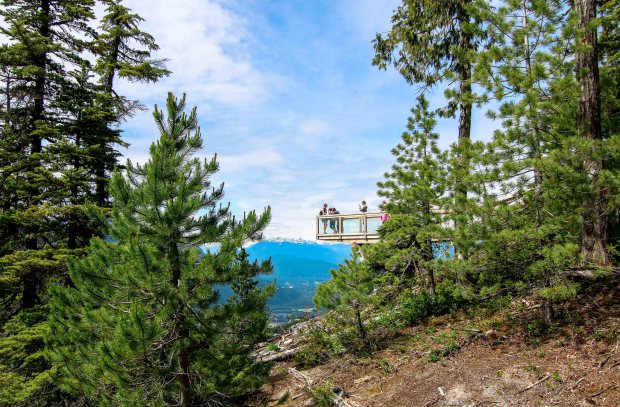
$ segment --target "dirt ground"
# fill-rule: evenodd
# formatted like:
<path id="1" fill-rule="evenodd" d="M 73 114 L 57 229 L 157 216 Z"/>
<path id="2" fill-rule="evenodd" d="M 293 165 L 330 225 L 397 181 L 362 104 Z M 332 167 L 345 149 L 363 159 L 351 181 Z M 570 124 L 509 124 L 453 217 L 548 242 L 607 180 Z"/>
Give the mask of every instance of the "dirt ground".
<path id="1" fill-rule="evenodd" d="M 433 319 L 423 326 L 408 328 L 381 350 L 368 357 L 346 356 L 303 371 L 293 360 L 277 363 L 268 382 L 253 398 L 251 405 L 311 406 L 318 405 L 315 389 L 322 388 L 335 398 L 334 405 L 347 406 L 572 406 L 620 406 L 620 285 L 608 285 L 592 288 L 558 311 L 563 321 L 555 331 L 539 333 L 535 317 L 539 312 L 535 303 L 524 299 L 515 300 L 500 312 L 485 316 L 459 315 Z"/>

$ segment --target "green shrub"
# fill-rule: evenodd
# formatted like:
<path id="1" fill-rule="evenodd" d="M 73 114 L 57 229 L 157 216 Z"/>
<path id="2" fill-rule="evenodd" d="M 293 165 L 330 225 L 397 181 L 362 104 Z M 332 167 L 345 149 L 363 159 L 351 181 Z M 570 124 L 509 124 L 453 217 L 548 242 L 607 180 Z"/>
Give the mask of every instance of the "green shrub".
<path id="1" fill-rule="evenodd" d="M 330 381 L 321 385 L 314 386 L 309 389 L 309 393 L 316 407 L 331 407 L 333 403 L 335 397 L 333 391 L 332 392 L 333 385 Z"/>
<path id="2" fill-rule="evenodd" d="M 449 283 L 441 283 L 437 288 L 436 296 L 432 296 L 425 291 L 414 294 L 410 294 L 402 297 L 398 309 L 398 314 L 402 321 L 411 324 L 416 324 L 433 315 L 441 315 L 454 312 L 464 305 L 466 301 L 454 287 Z"/>

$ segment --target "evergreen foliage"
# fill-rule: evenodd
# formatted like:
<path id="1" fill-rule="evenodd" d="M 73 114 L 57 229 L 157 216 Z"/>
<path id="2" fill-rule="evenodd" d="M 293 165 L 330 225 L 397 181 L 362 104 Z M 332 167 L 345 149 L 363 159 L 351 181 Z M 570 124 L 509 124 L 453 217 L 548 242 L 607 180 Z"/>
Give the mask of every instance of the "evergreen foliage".
<path id="1" fill-rule="evenodd" d="M 345 259 L 345 264 L 341 265 L 338 269 L 330 271 L 332 278 L 328 281 L 318 286 L 313 301 L 317 307 L 335 310 L 342 318 L 355 321 L 354 324 L 357 334 L 362 342 L 362 346 L 368 350 L 370 343 L 362 314 L 376 297 L 372 296 L 374 288 L 373 280 L 374 274 L 366 262 L 362 262 L 359 248 L 353 247 L 351 259 Z"/>
<path id="2" fill-rule="evenodd" d="M 485 264 L 484 268 L 493 272 L 493 276 L 480 276 L 483 280 L 509 286 L 517 281 L 534 282 L 549 293 L 550 287 L 566 285 L 558 273 L 577 263 L 577 240 L 579 220 L 575 215 L 579 209 L 583 180 L 574 161 L 569 159 L 574 147 L 574 103 L 577 93 L 572 60 L 565 58 L 572 48 L 571 21 L 567 19 L 564 31 L 559 29 L 564 17 L 557 12 L 562 6 L 561 2 L 509 2 L 499 7 L 489 7 L 484 15 L 490 25 L 488 32 L 494 44 L 482 53 L 476 70 L 481 82 L 500 103 L 498 111 L 489 112 L 489 116 L 502 122 L 502 128 L 495 132 L 492 142 L 487 145 L 486 164 L 493 169 L 484 181 L 487 191 L 494 191 L 486 196 L 490 210 L 481 215 L 489 229 L 485 231 L 484 241 L 477 249 L 474 264 Z M 500 251 L 508 247 L 514 248 L 513 262 L 507 266 Z M 551 298 L 545 298 L 546 323 L 551 324 L 552 317 Z"/>
<path id="3" fill-rule="evenodd" d="M 112 105 L 110 93 L 121 99 L 111 88 L 101 85 L 101 75 L 90 65 L 93 59 L 96 65 L 107 55 L 96 40 L 100 34 L 93 27 L 95 1 L 91 0 L 68 1 L 62 0 L 5 0 L 0 2 L 1 32 L 5 42 L 0 47 L 0 345 L 4 362 L 0 364 L 0 376 L 11 378 L 4 382 L 11 391 L 0 395 L 0 404 L 32 404 L 52 399 L 57 392 L 47 387 L 50 365 L 42 358 L 43 333 L 45 328 L 49 285 L 70 283 L 65 269 L 68 256 L 80 256 L 92 236 L 101 236 L 109 211 L 107 192 L 108 177 L 118 160 L 117 145 L 125 145 L 116 126 L 122 117 Z M 150 61 L 146 52 L 140 63 L 146 72 L 152 64 L 154 71 L 147 74 L 150 81 L 156 80 L 162 72 L 161 61 Z M 128 115 L 137 106 L 131 105 L 124 110 Z M 39 402 L 27 397 L 40 397 Z M 36 354 L 37 363 L 30 363 Z M 149 50 L 156 48 L 152 43 Z"/>
<path id="4" fill-rule="evenodd" d="M 219 169 L 215 158 L 202 161 L 194 156 L 203 145 L 195 108 L 188 114 L 184 113 L 185 98 L 178 100 L 169 94 L 165 113 L 155 107 L 154 117 L 162 137 L 150 147 L 150 160 L 142 166 L 128 162 L 125 174 L 115 173 L 110 187 L 114 203 L 107 239 L 93 238 L 86 257 L 70 261 L 70 276 L 75 287 L 54 286 L 48 340 L 51 360 L 58 366 L 56 381 L 62 388 L 77 395 L 84 394 L 103 403 L 141 405 L 200 405 L 215 399 L 225 402 L 256 387 L 266 373 L 268 366 L 254 363 L 249 356 L 254 344 L 263 339 L 267 331 L 266 301 L 275 287 L 259 289 L 255 276 L 271 272 L 271 262 L 251 263 L 242 245 L 249 239 L 258 239 L 271 218 L 269 207 L 261 215 L 251 212 L 241 220 L 236 220 L 219 202 L 223 195 L 223 185 L 211 187 L 210 176 Z M 218 286 L 229 284 L 234 294 L 223 303 L 218 303 Z M 216 244 L 217 248 L 202 254 L 199 247 Z"/>
<path id="5" fill-rule="evenodd" d="M 479 50 L 484 48 L 487 40 L 486 31 L 478 9 L 480 5 L 475 1 L 469 0 L 447 1 L 419 0 L 403 0 L 402 4 L 394 11 L 391 21 L 393 27 L 385 34 L 378 34 L 373 42 L 375 53 L 373 64 L 385 70 L 391 63 L 411 85 L 419 85 L 422 91 L 441 84 L 448 104 L 437 111 L 444 117 L 454 117 L 458 110 L 458 142 L 453 150 L 453 174 L 454 204 L 450 215 L 455 224 L 454 243 L 463 255 L 467 255 L 465 238 L 469 222 L 467 211 L 471 210 L 468 200 L 468 193 L 471 188 L 470 181 L 472 169 L 470 159 L 472 153 L 471 138 L 472 110 L 475 104 L 484 103 L 487 99 L 485 95 L 477 95 L 472 87 L 476 80 L 472 75 L 472 66 Z"/>
<path id="6" fill-rule="evenodd" d="M 443 194 L 453 193 L 446 186 L 438 190 L 437 203 L 457 221 L 453 235 L 460 258 L 440 264 L 447 272 L 441 279 L 457 281 L 466 295 L 482 294 L 507 287 L 535 287 L 543 301 L 547 325 L 552 323 L 552 302 L 563 300 L 575 290 L 575 285 L 564 277 L 566 271 L 580 264 L 579 248 L 583 254 L 583 214 L 596 191 L 605 191 L 603 211 L 614 212 L 618 169 L 616 144 L 613 135 L 599 147 L 579 137 L 577 100 L 584 92 L 578 86 L 582 73 L 574 71 L 579 55 L 590 48 L 579 46 L 590 25 L 585 32 L 577 11 L 571 12 L 563 2 L 507 1 L 498 3 L 480 2 L 467 9 L 484 28 L 487 45 L 471 56 L 474 82 L 479 84 L 483 93 L 495 98 L 497 108 L 487 115 L 501 122 L 502 128 L 495 132 L 491 141 L 469 143 L 467 153 L 473 170 L 465 176 L 470 194 L 464 207 L 457 200 L 452 207 Z M 381 229 L 385 245 L 392 230 L 412 239 L 426 228 L 425 224 L 408 224 L 399 219 L 401 195 L 385 194 L 385 183 L 379 183 L 379 193 L 389 198 L 388 209 L 396 215 Z M 409 18 L 416 13 L 410 10 L 407 15 L 410 28 L 399 19 L 393 18 L 393 32 L 400 32 L 401 43 L 410 44 L 436 32 L 424 30 L 426 22 Z M 440 178 L 461 176 L 462 146 L 452 146 L 451 156 L 443 173 L 428 162 L 422 165 Z M 407 169 L 417 192 L 427 186 L 427 180 L 419 175 L 419 168 Z M 390 257 L 377 248 L 369 259 L 380 269 L 382 265 L 393 265 L 383 260 Z M 608 167 L 593 179 L 586 162 L 608 162 Z M 403 45 L 397 64 L 404 64 L 413 49 Z M 404 213 L 409 217 L 419 216 L 421 208 L 410 207 Z M 443 49 L 454 60 L 459 60 L 460 49 Z M 604 14 L 613 15 L 613 2 L 609 2 Z M 415 205 L 418 194 L 405 199 L 409 205 Z M 398 182 L 389 184 L 392 188 L 406 184 L 401 176 Z M 402 13 L 412 5 L 405 1 L 398 12 Z M 431 232 L 438 239 L 443 235 L 440 228 Z M 427 69 L 423 61 L 410 69 Z M 405 262 L 399 268 L 405 274 L 410 263 Z M 447 184 L 456 186 L 454 192 L 458 196 L 458 181 Z M 397 166 L 404 161 L 395 153 Z M 609 61 L 613 62 L 613 51 L 608 51 Z M 382 251 L 389 251 L 394 244 L 388 244 Z M 443 237 L 452 233 L 444 228 Z M 612 30 L 605 38 L 614 38 Z M 412 257 L 416 251 L 407 249 Z"/>
<path id="7" fill-rule="evenodd" d="M 155 82 L 171 73 L 165 66 L 165 60 L 153 58 L 151 54 L 160 48 L 151 35 L 141 30 L 139 26 L 143 19 L 122 4 L 122 0 L 102 0 L 106 7 L 106 12 L 100 23 L 100 30 L 96 34 L 91 47 L 99 57 L 92 70 L 99 75 L 99 83 L 101 87 L 101 105 L 107 109 L 112 116 L 109 120 L 111 124 L 120 122 L 128 117 L 132 116 L 136 109 L 145 109 L 139 101 L 131 100 L 115 92 L 115 79 L 119 77 L 130 81 L 144 83 Z M 101 205 L 106 205 L 108 197 L 108 175 L 113 170 L 116 164 L 116 160 L 104 159 L 115 153 L 114 145 L 125 145 L 119 138 L 109 137 L 100 137 L 98 145 L 100 151 L 108 154 L 99 154 L 97 160 L 93 162 L 96 176 L 96 201 Z"/>
<path id="8" fill-rule="evenodd" d="M 439 135 L 433 131 L 436 124 L 435 115 L 429 111 L 429 104 L 424 96 L 419 96 L 407 125 L 408 132 L 403 133 L 402 142 L 391 151 L 397 161 L 392 167 L 392 171 L 385 174 L 386 181 L 378 182 L 378 194 L 389 201 L 385 209 L 392 214 L 390 221 L 381 228 L 382 239 L 388 244 L 390 254 L 384 263 L 388 270 L 401 270 L 410 277 L 426 278 L 431 295 L 435 294 L 433 239 L 449 237 L 445 228 L 445 207 L 449 204 L 448 195 L 447 154 L 438 148 Z"/>
<path id="9" fill-rule="evenodd" d="M 368 315 L 364 325 L 369 337 L 375 331 L 419 322 L 430 315 L 452 312 L 467 303 L 477 302 L 506 293 L 536 296 L 542 304 L 541 325 L 551 327 L 555 322 L 554 307 L 575 295 L 585 282 L 574 278 L 583 267 L 593 269 L 604 275 L 611 263 L 608 253 L 617 253 L 620 204 L 620 154 L 618 138 L 618 40 L 617 31 L 618 1 L 612 0 L 600 3 L 588 0 L 576 2 L 515 0 L 448 3 L 404 0 L 394 13 L 390 32 L 376 35 L 374 64 L 384 69 L 391 63 L 421 93 L 401 142 L 392 151 L 396 162 L 378 185 L 378 195 L 385 197 L 390 219 L 379 229 L 381 242 L 362 248 L 364 260 L 356 267 L 369 271 L 364 280 L 364 292 L 372 291 L 375 300 L 367 302 L 360 315 Z M 450 107 L 457 102 L 487 104 L 487 117 L 500 125 L 492 134 L 480 128 L 477 140 L 462 143 L 463 115 L 459 118 L 459 142 L 446 149 L 439 148 L 440 136 L 434 132 L 435 118 L 424 95 L 432 85 L 444 86 Z M 324 301 L 324 297 L 336 300 L 358 294 L 357 284 L 336 284 L 341 275 L 337 274 L 317 292 L 317 305 L 339 308 L 343 304 Z M 330 316 L 323 330 L 329 338 L 319 338 L 318 344 L 342 343 L 338 332 L 347 330 Z M 456 258 L 443 259 L 433 255 L 433 241 L 451 240 L 457 248 Z M 475 99 L 471 90 L 453 93 L 452 80 L 474 82 L 481 97 Z M 457 41 L 460 32 L 471 35 L 468 51 Z M 468 63 L 472 77 L 458 76 Z M 350 267 L 344 264 L 339 270 L 344 276 Z M 351 320 L 347 329 L 354 329 L 357 323 Z M 435 112 L 446 116 L 445 106 Z"/>

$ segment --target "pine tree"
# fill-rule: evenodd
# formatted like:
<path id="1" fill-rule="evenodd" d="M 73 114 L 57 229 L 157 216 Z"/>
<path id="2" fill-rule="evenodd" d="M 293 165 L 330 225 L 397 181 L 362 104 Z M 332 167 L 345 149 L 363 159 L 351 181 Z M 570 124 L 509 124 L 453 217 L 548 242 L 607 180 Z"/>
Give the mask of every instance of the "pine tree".
<path id="1" fill-rule="evenodd" d="M 445 86 L 445 94 L 448 99 L 448 106 L 440 110 L 444 116 L 453 117 L 458 110 L 458 144 L 455 149 L 456 155 L 454 170 L 458 172 L 454 177 L 454 209 L 451 213 L 456 226 L 455 243 L 463 255 L 467 253 L 462 243 L 468 222 L 466 213 L 468 204 L 468 186 L 471 169 L 470 156 L 472 113 L 473 104 L 485 102 L 485 96 L 476 96 L 472 90 L 472 61 L 487 36 L 478 15 L 478 3 L 470 0 L 446 1 L 422 0 L 403 0 L 402 5 L 397 8 L 392 17 L 392 28 L 386 35 L 378 34 L 373 42 L 375 53 L 373 64 L 385 70 L 390 63 L 399 71 L 410 84 L 418 84 L 423 88 L 439 85 Z M 455 88 L 450 87 L 454 82 L 458 84 Z"/>
<path id="2" fill-rule="evenodd" d="M 362 257 L 361 249 L 353 246 L 350 259 L 345 259 L 345 263 L 339 266 L 337 270 L 330 270 L 331 276 L 330 280 L 318 286 L 313 301 L 317 307 L 336 311 L 340 317 L 353 321 L 357 334 L 362 342 L 362 347 L 368 350 L 371 344 L 365 324 L 365 314 L 368 310 L 367 308 L 375 304 L 373 293 L 375 286 L 375 274 Z"/>
<path id="3" fill-rule="evenodd" d="M 388 199 L 387 210 L 391 215 L 390 221 L 383 226 L 381 231 L 382 237 L 390 242 L 394 247 L 393 260 L 398 260 L 389 268 L 401 268 L 409 275 L 426 275 L 430 295 L 435 295 L 435 284 L 433 260 L 433 240 L 445 237 L 448 232 L 443 224 L 445 220 L 445 209 L 447 202 L 448 178 L 446 170 L 446 153 L 440 150 L 438 143 L 439 135 L 434 132 L 436 121 L 434 114 L 429 111 L 429 104 L 424 96 L 419 96 L 407 125 L 408 132 L 403 132 L 402 141 L 391 152 L 397 158 L 391 172 L 384 174 L 386 180 L 378 182 L 378 195 Z"/>
<path id="4" fill-rule="evenodd" d="M 121 116 L 111 105 L 110 90 L 101 84 L 89 61 L 92 56 L 99 60 L 107 58 L 106 49 L 92 39 L 97 37 L 90 20 L 94 19 L 94 0 L 3 0 L 0 12 L 3 22 L 1 32 L 8 41 L 1 46 L 0 63 L 0 218 L 0 388 L 9 390 L 0 392 L 0 404 L 22 402 L 31 395 L 42 398 L 38 401 L 30 400 L 32 404 L 54 398 L 55 391 L 42 389 L 48 384 L 50 365 L 44 359 L 42 350 L 46 321 L 49 284 L 71 284 L 66 273 L 67 256 L 80 256 L 92 235 L 102 235 L 108 211 L 107 177 L 116 164 L 119 154 L 115 149 L 116 145 L 124 145 L 117 127 Z M 135 62 L 147 70 L 150 62 L 143 59 Z M 134 104 L 125 107 L 124 115 L 132 112 Z"/>
<path id="5" fill-rule="evenodd" d="M 571 156 L 574 152 L 574 128 L 576 85 L 573 75 L 573 62 L 569 57 L 573 39 L 562 1 L 541 2 L 524 0 L 504 2 L 498 5 L 487 5 L 485 18 L 489 25 L 488 33 L 493 44 L 480 53 L 475 69 L 476 80 L 500 102 L 500 107 L 488 116 L 502 121 L 502 128 L 495 133 L 484 160 L 491 169 L 485 181 L 488 192 L 485 211 L 480 214 L 483 234 L 478 236 L 479 243 L 474 250 L 473 268 L 484 271 L 476 276 L 479 287 L 512 287 L 525 281 L 538 287 L 543 303 L 545 322 L 551 325 L 553 313 L 552 303 L 574 293 L 574 288 L 558 273 L 576 261 L 576 233 L 578 206 L 578 195 L 583 183 Z"/>
<path id="6" fill-rule="evenodd" d="M 270 262 L 250 263 L 242 245 L 246 240 L 258 238 L 270 219 L 269 208 L 259 216 L 253 211 L 241 220 L 231 217 L 227 207 L 217 206 L 223 195 L 223 185 L 212 189 L 209 177 L 219 168 L 215 158 L 204 162 L 192 156 L 203 146 L 195 107 L 188 116 L 184 111 L 185 98 L 178 100 L 169 94 L 166 106 L 167 116 L 156 107 L 153 115 L 162 137 L 150 147 L 150 160 L 142 166 L 128 162 L 125 174 L 115 173 L 110 186 L 114 204 L 107 239 L 92 239 L 86 257 L 70 262 L 70 275 L 75 287 L 54 286 L 48 343 L 52 360 L 59 366 L 57 382 L 64 390 L 113 404 L 152 405 L 201 405 L 225 396 L 221 402 L 231 402 L 231 397 L 247 392 L 260 383 L 267 366 L 255 364 L 248 356 L 254 344 L 265 337 L 267 326 L 266 302 L 274 288 L 258 289 L 255 276 L 272 271 Z M 234 294 L 229 299 L 219 299 L 219 286 L 229 284 Z M 212 247 L 203 255 L 199 249 L 206 245 Z"/>
<path id="7" fill-rule="evenodd" d="M 1 66 L 4 104 L 0 118 L 2 154 L 0 217 L 4 230 L 0 235 L 0 301 L 3 309 L 0 319 L 0 403 L 15 404 L 37 395 L 42 399 L 53 397 L 53 391 L 44 390 L 49 381 L 49 365 L 43 355 L 43 335 L 46 331 L 47 299 L 47 285 L 53 282 L 65 280 L 65 260 L 72 251 L 67 245 L 66 220 L 84 209 L 76 206 L 69 207 L 61 197 L 67 189 L 62 175 L 55 171 L 52 165 L 55 161 L 50 149 L 61 138 L 58 124 L 68 113 L 57 108 L 56 104 L 60 88 L 65 84 L 67 71 L 84 61 L 80 54 L 83 50 L 90 32 L 89 21 L 93 18 L 92 1 L 6 0 L 1 2 L 0 15 L 4 21 L 0 30 L 8 42 L 2 46 Z"/>
<path id="8" fill-rule="evenodd" d="M 575 69 L 581 92 L 578 107 L 578 120 L 577 125 L 580 138 L 589 144 L 589 150 L 583 158 L 583 170 L 588 179 L 589 189 L 582 203 L 582 223 L 580 237 L 581 254 L 585 263 L 597 266 L 607 266 L 612 263 L 607 248 L 607 228 L 608 214 L 605 208 L 604 186 L 599 183 L 603 162 L 601 155 L 602 134 L 601 123 L 600 88 L 597 31 L 597 2 L 593 0 L 575 0 L 574 5 L 578 19 L 579 32 L 575 58 Z"/>
<path id="9" fill-rule="evenodd" d="M 21 308 L 32 308 L 41 302 L 44 275 L 48 273 L 37 251 L 51 245 L 51 241 L 42 236 L 48 229 L 49 207 L 45 206 L 45 201 L 49 194 L 54 194 L 57 181 L 54 174 L 45 165 L 54 159 L 48 155 L 44 148 L 46 143 L 54 143 L 58 136 L 54 123 L 63 114 L 49 107 L 56 97 L 59 84 L 65 79 L 65 65 L 79 60 L 79 54 L 85 43 L 76 36 L 66 36 L 66 32 L 89 33 L 88 22 L 93 16 L 92 1 L 82 0 L 77 2 L 59 1 L 7 0 L 2 2 L 3 8 L 0 13 L 7 25 L 1 32 L 13 42 L 6 46 L 2 60 L 7 77 L 13 77 L 12 86 L 7 83 L 7 95 L 10 101 L 19 96 L 19 103 L 11 103 L 12 107 L 19 110 L 7 110 L 3 136 L 11 140 L 15 150 L 25 154 L 12 163 L 7 175 L 14 181 L 14 192 L 9 195 L 10 203 L 5 204 L 17 226 L 23 233 L 21 242 L 17 242 L 11 251 L 22 250 L 22 261 L 29 257 L 31 265 L 25 264 L 20 276 L 22 292 L 20 298 Z M 54 274 L 60 269 L 56 268 L 48 274 Z"/>
<path id="10" fill-rule="evenodd" d="M 151 53 L 159 49 L 153 37 L 139 28 L 139 24 L 144 20 L 122 4 L 122 0 L 105 0 L 106 8 L 106 13 L 101 19 L 100 28 L 93 43 L 93 47 L 98 58 L 93 70 L 100 76 L 102 106 L 108 109 L 113 117 L 110 121 L 110 126 L 117 124 L 127 117 L 132 116 L 136 109 L 144 108 L 139 101 L 129 100 L 116 92 L 115 79 L 119 77 L 134 82 L 155 82 L 171 73 L 165 67 L 165 60 L 152 58 Z M 117 161 L 106 159 L 114 154 L 114 145 L 126 145 L 117 137 L 106 138 L 100 136 L 99 145 L 101 152 L 94 164 L 97 176 L 96 187 L 96 198 L 99 205 L 106 206 L 108 197 L 107 187 L 108 181 L 108 175 L 114 168 Z"/>

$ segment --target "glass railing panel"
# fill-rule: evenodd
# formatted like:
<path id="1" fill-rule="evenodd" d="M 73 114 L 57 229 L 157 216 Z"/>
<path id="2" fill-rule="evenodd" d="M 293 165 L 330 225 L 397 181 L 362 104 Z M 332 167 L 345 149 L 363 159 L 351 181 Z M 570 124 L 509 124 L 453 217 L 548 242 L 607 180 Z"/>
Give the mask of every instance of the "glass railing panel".
<path id="1" fill-rule="evenodd" d="M 319 235 L 324 235 L 328 234 L 328 228 L 329 222 L 328 224 L 328 219 L 318 218 L 317 219 L 317 230 Z"/>
<path id="2" fill-rule="evenodd" d="M 370 234 L 377 234 L 379 226 L 381 226 L 381 219 L 378 217 L 368 217 L 367 220 L 367 233 Z"/>
<path id="3" fill-rule="evenodd" d="M 321 217 L 317 217 L 315 226 L 319 237 L 338 236 L 345 239 L 347 235 L 353 235 L 357 236 L 362 235 L 376 236 L 378 233 L 377 231 L 381 223 L 379 214 L 346 214 L 335 216 Z"/>
<path id="4" fill-rule="evenodd" d="M 342 220 L 343 228 L 343 234 L 357 234 L 362 233 L 361 226 L 361 222 L 360 218 L 347 218 L 349 219 L 344 219 Z"/>
<path id="5" fill-rule="evenodd" d="M 435 258 L 447 260 L 448 259 L 454 259 L 456 254 L 454 245 L 452 241 L 440 241 L 433 243 L 433 254 Z"/>
<path id="6" fill-rule="evenodd" d="M 338 234 L 339 226 L 339 221 L 337 217 L 329 217 L 327 218 L 317 218 L 317 229 L 319 235 L 331 235 Z"/>
<path id="7" fill-rule="evenodd" d="M 338 234 L 340 226 L 338 217 L 333 217 L 328 219 L 328 229 L 327 229 L 329 234 Z"/>

